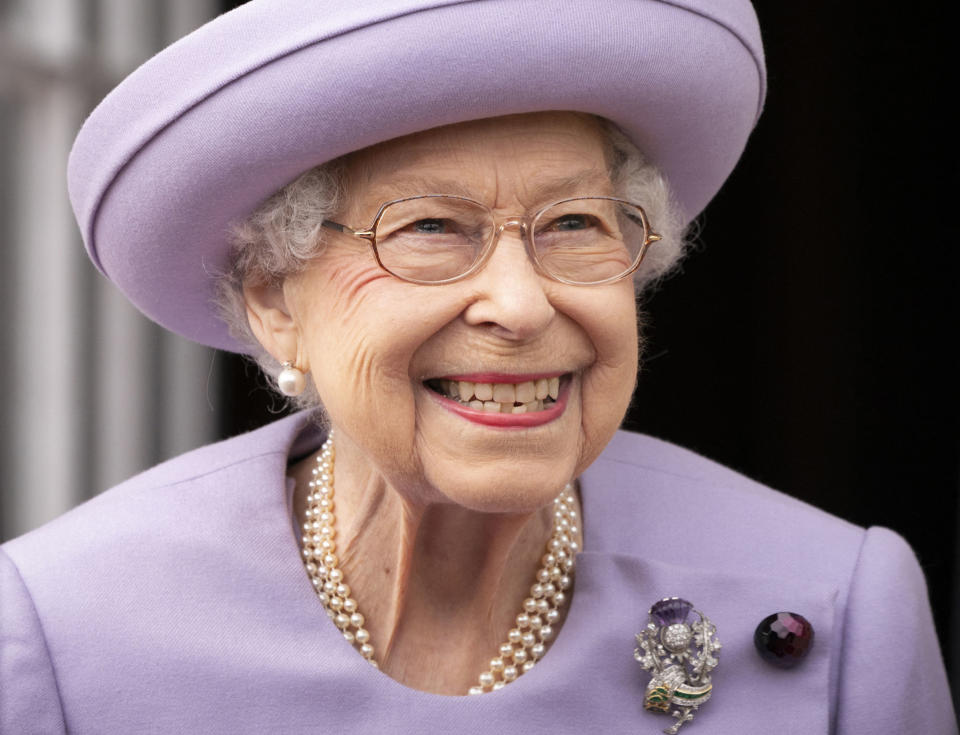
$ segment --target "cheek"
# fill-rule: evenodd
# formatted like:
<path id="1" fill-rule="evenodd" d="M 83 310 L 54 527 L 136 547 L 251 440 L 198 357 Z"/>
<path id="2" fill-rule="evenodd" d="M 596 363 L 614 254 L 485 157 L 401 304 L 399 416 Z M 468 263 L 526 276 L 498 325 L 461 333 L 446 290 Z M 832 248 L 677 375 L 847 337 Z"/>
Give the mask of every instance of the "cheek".
<path id="1" fill-rule="evenodd" d="M 422 293 L 427 288 L 401 282 L 361 257 L 338 257 L 324 260 L 321 276 L 304 282 L 298 320 L 314 383 L 333 424 L 351 436 L 358 445 L 370 447 L 377 456 L 409 457 L 415 426 L 415 408 L 411 364 L 416 351 L 458 311 L 458 306 L 441 303 L 437 293 Z"/>
<path id="2" fill-rule="evenodd" d="M 593 462 L 612 437 L 622 422 L 632 396 L 638 371 L 639 345 L 636 308 L 631 287 L 629 294 L 604 306 L 598 304 L 590 313 L 593 319 L 582 324 L 590 337 L 596 352 L 596 360 L 583 378 L 582 418 L 583 446 L 580 471 Z M 596 319 L 597 314 L 603 315 L 603 319 Z"/>
<path id="3" fill-rule="evenodd" d="M 304 337 L 308 339 L 313 332 L 322 332 L 325 328 L 332 332 L 354 331 L 349 325 L 369 322 L 373 311 L 371 302 L 378 291 L 376 284 L 390 280 L 390 276 L 372 262 L 367 262 L 361 253 L 350 252 L 337 256 L 330 255 L 322 260 L 314 277 L 305 279 L 303 288 L 309 311 L 301 316 L 305 325 Z"/>
<path id="4" fill-rule="evenodd" d="M 398 314 L 394 310 L 382 308 L 382 293 L 392 278 L 373 263 L 366 262 L 362 254 L 350 254 L 340 257 L 323 258 L 315 276 L 303 280 L 297 314 L 303 345 L 320 398 L 334 423 L 344 425 L 363 423 L 361 417 L 371 413 L 377 405 L 388 406 L 404 400 L 403 392 L 395 386 L 404 349 Z M 384 395 L 391 395 L 391 401 L 383 401 Z M 358 425 L 354 432 L 365 428 Z"/>

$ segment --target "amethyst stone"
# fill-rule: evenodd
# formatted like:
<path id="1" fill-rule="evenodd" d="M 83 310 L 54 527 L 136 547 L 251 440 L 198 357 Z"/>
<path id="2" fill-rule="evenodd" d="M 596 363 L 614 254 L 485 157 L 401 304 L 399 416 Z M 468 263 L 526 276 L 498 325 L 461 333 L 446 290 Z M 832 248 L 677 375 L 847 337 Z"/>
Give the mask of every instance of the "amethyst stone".
<path id="1" fill-rule="evenodd" d="M 801 662 L 806 656 L 814 641 L 814 631 L 812 625 L 800 614 L 789 612 L 778 612 L 767 617 L 757 626 L 754 637 L 754 643 L 761 657 L 769 663 L 780 668 L 792 668 Z"/>
<path id="2" fill-rule="evenodd" d="M 661 600 L 654 604 L 649 611 L 651 616 L 658 625 L 663 626 L 667 626 L 680 623 L 685 623 L 690 612 L 694 608 L 691 602 L 675 597 Z"/>

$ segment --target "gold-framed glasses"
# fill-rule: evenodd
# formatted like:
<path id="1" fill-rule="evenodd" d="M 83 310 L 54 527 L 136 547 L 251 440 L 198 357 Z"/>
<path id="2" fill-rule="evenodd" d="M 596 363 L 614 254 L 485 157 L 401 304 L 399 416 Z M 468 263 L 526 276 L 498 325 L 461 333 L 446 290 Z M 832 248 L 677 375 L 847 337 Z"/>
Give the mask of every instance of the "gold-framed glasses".
<path id="1" fill-rule="evenodd" d="M 492 254 L 501 234 L 508 228 L 519 230 L 529 256 L 538 272 L 549 278 L 569 285 L 595 285 L 611 283 L 629 277 L 639 266 L 650 244 L 662 238 L 651 229 L 646 213 L 639 204 L 611 196 L 571 197 L 555 201 L 532 212 L 498 221 L 490 207 L 463 196 L 429 194 L 391 200 L 381 205 L 371 225 L 363 230 L 324 219 L 322 226 L 369 241 L 379 266 L 398 278 L 412 283 L 440 285 L 466 278 L 480 270 Z"/>

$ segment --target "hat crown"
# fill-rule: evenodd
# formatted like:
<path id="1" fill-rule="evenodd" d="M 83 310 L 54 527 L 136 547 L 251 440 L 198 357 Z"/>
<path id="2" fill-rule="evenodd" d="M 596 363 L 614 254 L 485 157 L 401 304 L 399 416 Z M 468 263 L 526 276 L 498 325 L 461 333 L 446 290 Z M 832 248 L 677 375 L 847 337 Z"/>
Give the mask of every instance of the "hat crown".
<path id="1" fill-rule="evenodd" d="M 763 53 L 755 12 L 746 0 L 354 0 L 255 0 L 217 18 L 156 55 L 131 74 L 90 115 L 77 137 L 67 168 L 70 197 L 90 258 L 143 312 L 165 326 L 192 339 L 228 349 L 240 350 L 210 306 L 215 275 L 227 268 L 229 226 L 306 169 L 367 145 L 437 126 L 476 118 L 552 109 L 592 112 L 615 121 L 665 174 L 686 217 L 693 217 L 707 204 L 735 165 L 762 106 L 765 90 Z"/>

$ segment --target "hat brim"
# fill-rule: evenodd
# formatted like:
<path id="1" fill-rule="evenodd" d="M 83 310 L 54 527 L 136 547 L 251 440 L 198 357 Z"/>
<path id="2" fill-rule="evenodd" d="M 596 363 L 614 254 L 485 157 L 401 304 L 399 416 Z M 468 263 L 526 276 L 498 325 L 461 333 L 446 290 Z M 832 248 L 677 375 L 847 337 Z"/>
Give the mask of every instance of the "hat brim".
<path id="1" fill-rule="evenodd" d="M 603 0 L 400 0 L 369 2 L 265 0 L 252 2 L 222 16 L 158 54 L 119 85 L 92 113 L 77 136 L 68 167 L 71 200 L 92 262 L 148 317 L 189 339 L 231 351 L 247 351 L 230 336 L 212 304 L 215 279 L 228 268 L 230 226 L 303 171 L 356 149 L 418 131 L 465 120 L 541 110 L 571 110 L 601 115 L 618 124 L 665 175 L 685 217 L 692 218 L 706 206 L 732 170 L 760 113 L 765 91 L 764 67 L 757 20 L 748 0 Z"/>

